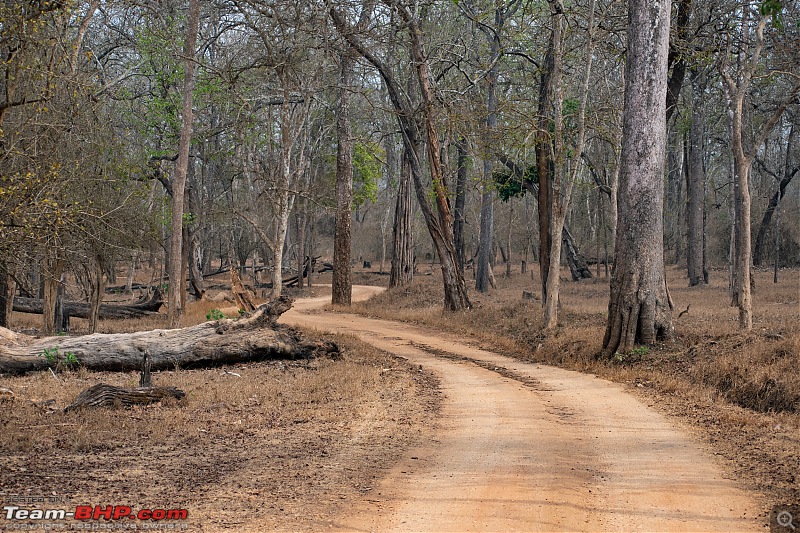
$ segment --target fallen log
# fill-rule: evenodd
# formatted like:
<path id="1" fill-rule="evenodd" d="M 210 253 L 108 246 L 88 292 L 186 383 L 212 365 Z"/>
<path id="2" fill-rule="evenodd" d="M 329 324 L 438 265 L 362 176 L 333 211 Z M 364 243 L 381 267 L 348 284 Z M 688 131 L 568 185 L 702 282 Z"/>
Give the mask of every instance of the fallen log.
<path id="1" fill-rule="evenodd" d="M 309 341 L 302 338 L 297 330 L 276 323 L 278 316 L 290 308 L 292 302 L 289 298 L 283 297 L 261 306 L 249 317 L 213 321 L 181 329 L 145 331 L 121 334 L 96 334 L 73 337 L 50 337 L 35 339 L 28 337 L 16 337 L 12 343 L 0 344 L 0 373 L 17 374 L 44 369 L 67 360 L 67 354 L 71 354 L 68 361 L 91 370 L 110 371 L 123 371 L 140 370 L 145 351 L 153 370 L 173 368 L 197 368 L 253 360 L 310 358 L 316 355 L 332 355 L 338 353 L 338 348 L 334 343 Z"/>
<path id="2" fill-rule="evenodd" d="M 78 409 L 94 407 L 129 407 L 135 405 L 147 405 L 159 402 L 166 398 L 173 398 L 179 400 L 185 397 L 185 392 L 174 387 L 143 387 L 132 389 L 128 389 L 101 383 L 89 388 L 80 393 L 72 403 L 64 409 L 65 413 Z"/>
<path id="3" fill-rule="evenodd" d="M 155 290 L 151 296 L 133 304 L 126 305 L 110 304 L 100 304 L 100 319 L 120 319 L 139 318 L 156 314 L 162 305 L 161 291 Z M 13 311 L 37 314 L 43 314 L 43 300 L 30 298 L 14 297 Z M 72 317 L 89 318 L 92 306 L 87 302 L 80 302 L 64 301 L 63 306 L 63 314 Z"/>

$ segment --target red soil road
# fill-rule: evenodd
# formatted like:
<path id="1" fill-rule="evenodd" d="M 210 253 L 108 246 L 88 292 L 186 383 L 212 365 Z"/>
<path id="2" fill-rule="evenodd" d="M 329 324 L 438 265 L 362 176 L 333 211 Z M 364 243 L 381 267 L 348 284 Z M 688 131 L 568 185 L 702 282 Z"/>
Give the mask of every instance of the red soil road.
<path id="1" fill-rule="evenodd" d="M 402 323 L 371 319 L 355 315 L 314 311 L 330 302 L 329 297 L 299 300 L 281 321 L 324 331 L 352 334 L 379 348 L 401 356 L 438 374 L 445 395 L 440 422 L 430 443 L 413 450 L 353 509 L 331 524 L 333 530 L 352 531 L 455 532 L 478 531 L 752 531 L 765 529 L 758 519 L 759 504 L 721 472 L 705 449 L 682 429 L 616 384 L 589 375 L 536 364 L 529 364 L 463 344 L 452 336 Z M 375 287 L 354 287 L 354 298 L 365 298 L 382 289 Z"/>

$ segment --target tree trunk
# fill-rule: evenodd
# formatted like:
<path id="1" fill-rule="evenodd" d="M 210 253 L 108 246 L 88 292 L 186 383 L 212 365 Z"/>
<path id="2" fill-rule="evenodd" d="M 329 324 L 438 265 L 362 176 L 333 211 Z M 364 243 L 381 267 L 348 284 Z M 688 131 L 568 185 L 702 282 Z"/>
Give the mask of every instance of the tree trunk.
<path id="1" fill-rule="evenodd" d="M 101 307 L 104 291 L 103 263 L 98 256 L 93 263 L 93 268 L 87 268 L 87 276 L 91 288 L 89 320 L 88 330 L 91 335 L 96 331 L 101 312 Z"/>
<path id="2" fill-rule="evenodd" d="M 0 265 L 0 327 L 9 328 L 12 306 L 8 305 L 10 299 L 13 303 L 13 294 L 10 290 L 12 277 L 5 272 L 4 265 Z"/>
<path id="3" fill-rule="evenodd" d="M 489 291 L 489 271 L 491 268 L 491 260 L 493 247 L 494 227 L 494 215 L 493 211 L 494 199 L 494 188 L 492 184 L 485 182 L 482 187 L 480 221 L 480 228 L 478 254 L 476 269 L 476 289 L 480 292 L 485 293 Z M 484 176 L 488 173 L 491 175 L 492 162 L 484 161 Z"/>
<path id="4" fill-rule="evenodd" d="M 175 328 L 179 323 L 183 309 L 180 308 L 182 279 L 182 256 L 184 198 L 189 159 L 189 152 L 192 133 L 192 95 L 194 86 L 195 56 L 199 17 L 199 0 L 190 0 L 184 48 L 184 77 L 182 111 L 182 120 L 177 163 L 172 189 L 172 210 L 169 265 L 170 290 L 168 296 L 168 320 L 170 327 Z"/>
<path id="5" fill-rule="evenodd" d="M 297 271 L 297 287 L 302 290 L 304 287 L 304 279 L 310 269 L 310 256 L 307 256 L 305 248 L 306 240 L 305 230 L 306 228 L 306 217 L 307 201 L 301 201 L 299 194 L 295 200 L 295 215 L 297 231 L 297 255 L 296 259 Z M 255 259 L 254 261 L 254 274 L 255 272 Z"/>
<path id="6" fill-rule="evenodd" d="M 705 245 L 704 221 L 705 217 L 705 170 L 703 161 L 705 120 L 702 107 L 704 88 L 700 79 L 700 75 L 696 71 L 692 73 L 692 110 L 687 159 L 688 163 L 687 182 L 688 211 L 687 216 L 687 266 L 689 281 L 689 287 L 708 283 L 708 273 L 704 255 Z"/>
<path id="7" fill-rule="evenodd" d="M 495 8 L 495 31 L 490 33 L 490 51 L 489 62 L 492 66 L 489 70 L 485 78 L 487 89 L 487 113 L 484 136 L 485 152 L 483 166 L 483 177 L 481 201 L 478 261 L 476 268 L 476 290 L 485 294 L 489 289 L 489 271 L 492 267 L 491 260 L 494 237 L 494 193 L 495 187 L 492 173 L 493 169 L 493 160 L 491 156 L 497 122 L 496 108 L 497 104 L 496 86 L 499 69 L 498 59 L 500 52 L 500 31 L 504 22 L 502 8 Z"/>
<path id="8" fill-rule="evenodd" d="M 565 222 L 573 188 L 581 162 L 585 136 L 585 112 L 591 74 L 594 43 L 594 0 L 590 0 L 589 12 L 586 63 L 580 98 L 577 130 L 577 139 L 570 167 L 570 174 L 566 170 L 568 156 L 563 140 L 563 122 L 562 71 L 563 57 L 562 44 L 563 4 L 560 0 L 551 3 L 553 23 L 553 43 L 552 80 L 554 112 L 554 140 L 555 166 L 553 176 L 549 235 L 551 246 L 549 251 L 550 261 L 543 297 L 545 310 L 544 315 L 545 329 L 552 330 L 558 325 L 558 304 L 560 285 L 560 259 L 565 232 L 571 241 L 571 235 L 566 231 Z M 579 276 L 583 277 L 583 270 L 591 278 L 591 274 L 584 263 Z"/>
<path id="9" fill-rule="evenodd" d="M 63 268 L 63 262 L 59 259 L 51 262 L 50 266 L 43 274 L 42 278 L 43 326 L 42 331 L 44 335 L 54 335 L 56 332 L 56 310 L 59 282 Z"/>
<path id="10" fill-rule="evenodd" d="M 591 279 L 592 275 L 587 262 L 581 255 L 576 246 L 573 237 L 569 231 L 568 227 L 564 224 L 562 232 L 563 249 L 567 264 L 570 270 L 573 281 L 579 281 L 583 279 Z"/>
<path id="11" fill-rule="evenodd" d="M 340 72 L 336 127 L 338 142 L 336 164 L 336 216 L 334 246 L 334 269 L 332 283 L 332 304 L 350 306 L 352 298 L 351 253 L 352 186 L 353 174 L 353 144 L 350 120 L 350 93 L 355 61 L 349 50 L 340 55 Z"/>
<path id="12" fill-rule="evenodd" d="M 79 365 L 90 370 L 105 371 L 125 371 L 140 370 L 145 351 L 153 369 L 193 368 L 272 358 L 291 358 L 310 357 L 319 349 L 333 354 L 338 350 L 334 344 L 304 341 L 294 329 L 274 323 L 277 317 L 291 307 L 291 301 L 284 298 L 260 306 L 253 316 L 245 319 L 213 321 L 181 329 L 143 331 L 126 334 L 97 334 L 74 337 L 48 337 L 36 339 L 5 331 L 0 332 L 10 334 L 11 342 L 0 346 L 0 373 L 18 374 L 47 368 L 51 363 L 41 355 L 45 349 L 57 349 L 60 357 L 71 351 L 76 357 Z"/>
<path id="13" fill-rule="evenodd" d="M 288 87 L 284 84 L 284 96 L 280 111 L 280 128 L 281 146 L 280 169 L 276 185 L 275 212 L 275 220 L 274 233 L 271 240 L 273 244 L 272 249 L 273 258 L 272 287 L 271 298 L 276 299 L 282 295 L 283 280 L 282 275 L 284 253 L 284 247 L 286 240 L 290 210 L 289 201 L 289 189 L 292 165 L 291 156 L 293 143 L 290 128 L 291 118 L 290 105 L 290 93 Z"/>
<path id="14" fill-rule="evenodd" d="M 551 33 L 551 37 L 541 71 L 538 108 L 538 119 L 535 150 L 538 180 L 538 194 L 537 198 L 539 230 L 539 269 L 541 278 L 542 298 L 542 306 L 546 304 L 547 282 L 550 266 L 552 244 L 551 239 L 552 195 L 551 170 L 551 141 L 549 133 L 550 119 L 550 109 L 552 105 L 552 95 L 554 50 L 555 42 Z"/>
<path id="15" fill-rule="evenodd" d="M 458 154 L 457 158 L 457 174 L 456 191 L 454 215 L 454 242 L 459 264 L 463 273 L 465 266 L 464 232 L 465 216 L 466 190 L 468 172 L 468 159 L 466 147 L 466 138 L 460 137 L 456 145 Z"/>
<path id="16" fill-rule="evenodd" d="M 430 73 L 423 41 L 423 34 L 416 17 L 402 8 L 399 12 L 409 28 L 411 50 L 420 90 L 430 173 L 436 200 L 436 208 L 439 227 L 433 228 L 428 224 L 441 264 L 444 289 L 444 305 L 446 310 L 457 311 L 471 307 L 463 274 L 456 259 L 452 223 L 452 216 L 449 206 L 447 186 L 442 169 L 439 139 L 436 128 L 435 105 L 436 98 L 433 93 L 433 80 Z M 421 179 L 416 182 L 418 199 L 423 194 Z"/>
<path id="17" fill-rule="evenodd" d="M 607 327 L 603 342 L 602 356 L 610 357 L 619 351 L 630 351 L 636 343 L 651 345 L 658 339 L 672 336 L 672 311 L 665 281 L 663 243 L 663 179 L 666 138 L 666 106 L 667 60 L 669 40 L 670 1 L 629 0 L 628 31 L 628 49 L 625 68 L 625 89 L 623 119 L 623 141 L 621 161 L 618 228 L 611 285 Z"/>
<path id="18" fill-rule="evenodd" d="M 506 277 L 511 277 L 512 273 L 512 262 L 511 258 L 512 254 L 513 221 L 514 215 L 514 209 L 513 198 L 509 200 L 509 215 L 507 231 L 507 248 L 508 252 L 505 263 L 506 265 Z"/>
<path id="19" fill-rule="evenodd" d="M 790 169 L 790 151 L 793 143 L 795 132 L 795 127 L 792 123 L 787 142 L 785 166 L 783 176 L 779 183 L 778 189 L 772 197 L 762 218 L 754 247 L 753 262 L 754 266 L 760 266 L 763 261 L 763 252 L 765 245 L 766 235 L 770 225 L 773 214 L 775 213 L 781 199 L 784 198 L 786 188 L 800 168 Z"/>
<path id="20" fill-rule="evenodd" d="M 393 244 L 389 287 L 403 286 L 409 284 L 413 277 L 413 247 L 412 214 L 411 157 L 406 146 L 403 154 L 395 208 L 393 232 Z"/>
<path id="21" fill-rule="evenodd" d="M 734 178 L 735 183 L 734 192 L 734 227 L 736 228 L 734 242 L 734 302 L 739 310 L 739 324 L 741 329 L 752 329 L 752 302 L 750 276 L 751 254 L 751 198 L 749 188 L 749 175 L 752 159 L 745 154 L 743 144 L 743 106 L 744 94 L 740 97 L 736 96 L 730 101 L 731 110 L 729 114 L 731 122 Z"/>

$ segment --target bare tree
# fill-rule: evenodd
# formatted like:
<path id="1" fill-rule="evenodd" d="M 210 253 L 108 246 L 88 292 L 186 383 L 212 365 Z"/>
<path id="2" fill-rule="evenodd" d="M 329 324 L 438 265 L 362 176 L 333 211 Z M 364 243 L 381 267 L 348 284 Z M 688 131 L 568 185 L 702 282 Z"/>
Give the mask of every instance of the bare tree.
<path id="1" fill-rule="evenodd" d="M 391 1 L 391 5 L 408 30 L 410 48 L 421 98 L 422 127 L 427 144 L 426 148 L 436 207 L 435 214 L 428 198 L 428 191 L 424 183 L 420 150 L 423 134 L 415 116 L 415 109 L 407 95 L 403 92 L 393 71 L 379 56 L 364 43 L 359 35 L 349 26 L 341 13 L 334 7 L 330 8 L 331 18 L 338 31 L 358 53 L 374 66 L 385 82 L 401 131 L 406 152 L 410 157 L 410 168 L 418 202 L 441 263 L 444 291 L 444 303 L 445 309 L 454 311 L 471 307 L 465 281 L 455 253 L 452 219 L 447 188 L 442 170 L 441 153 L 436 125 L 436 98 L 434 94 L 434 81 L 430 73 L 418 13 L 400 2 Z"/>
<path id="2" fill-rule="evenodd" d="M 736 66 L 731 65 L 730 58 L 733 39 L 728 35 L 728 50 L 722 52 L 718 67 L 728 103 L 728 113 L 733 155 L 734 191 L 734 227 L 733 282 L 732 303 L 739 308 L 739 328 L 748 330 L 752 328 L 751 263 L 751 200 L 749 180 L 750 169 L 757 153 L 789 104 L 800 91 L 800 80 L 787 91 L 775 110 L 757 130 L 752 143 L 748 143 L 746 137 L 747 130 L 745 122 L 745 102 L 749 89 L 760 63 L 765 44 L 765 30 L 771 18 L 769 14 L 762 14 L 755 28 L 755 41 L 750 54 L 749 3 L 743 5 Z"/>
<path id="3" fill-rule="evenodd" d="M 171 328 L 178 327 L 182 311 L 180 304 L 183 292 L 181 288 L 183 284 L 183 255 L 182 251 L 183 231 L 184 199 L 189 159 L 189 151 L 192 132 L 192 94 L 194 86 L 195 58 L 199 19 L 199 0 L 189 0 L 189 9 L 184 48 L 184 80 L 182 102 L 182 123 L 177 163 L 172 188 L 172 210 L 169 265 L 170 290 L 168 296 L 168 323 Z"/>

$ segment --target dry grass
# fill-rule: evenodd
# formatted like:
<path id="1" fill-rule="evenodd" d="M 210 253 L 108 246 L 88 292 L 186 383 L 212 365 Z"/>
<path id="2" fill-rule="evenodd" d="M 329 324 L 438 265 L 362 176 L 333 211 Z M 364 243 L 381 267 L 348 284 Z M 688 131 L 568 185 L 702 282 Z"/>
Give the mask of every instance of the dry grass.
<path id="1" fill-rule="evenodd" d="M 612 361 L 597 360 L 605 328 L 609 291 L 605 280 L 562 283 L 560 325 L 554 333 L 543 334 L 541 300 L 522 300 L 523 289 L 540 295 L 539 283 L 528 276 L 498 277 L 498 288 L 487 295 L 471 293 L 474 309 L 462 313 L 444 313 L 441 283 L 439 276 L 418 276 L 410 288 L 393 289 L 353 308 L 358 312 L 382 318 L 409 321 L 456 333 L 487 348 L 525 359 L 597 374 L 612 380 L 629 384 L 640 393 L 653 396 L 661 408 L 688 421 L 728 462 L 733 471 L 779 503 L 800 500 L 800 286 L 798 271 L 782 271 L 780 284 L 772 284 L 772 272 L 757 272 L 754 299 L 754 329 L 750 332 L 739 332 L 736 309 L 729 306 L 726 271 L 713 271 L 710 286 L 689 288 L 682 271 L 671 267 L 668 272 L 671 293 L 675 303 L 675 339 L 657 346 L 622 355 Z M 688 308 L 688 312 L 678 319 L 676 314 Z"/>
<path id="2" fill-rule="evenodd" d="M 95 505 L 115 504 L 157 508 L 188 508 L 191 530 L 320 530 L 343 505 L 360 496 L 409 445 L 418 443 L 439 402 L 433 378 L 397 359 L 348 337 L 336 337 L 343 354 L 336 360 L 249 363 L 210 370 L 178 370 L 153 373 L 155 384 L 178 387 L 187 393 L 183 400 L 127 409 L 98 409 L 61 413 L 80 391 L 99 382 L 128 387 L 138 384 L 137 373 L 93 373 L 83 370 L 60 373 L 57 381 L 48 371 L 0 380 L 0 386 L 11 388 L 18 397 L 0 408 L 0 495 L 60 495 L 72 503 Z M 104 328 L 119 331 L 162 325 L 149 318 L 126 323 L 104 322 Z M 186 321 L 205 320 L 205 313 L 220 304 L 192 303 Z M 55 410 L 36 406 L 32 401 L 55 399 Z"/>

